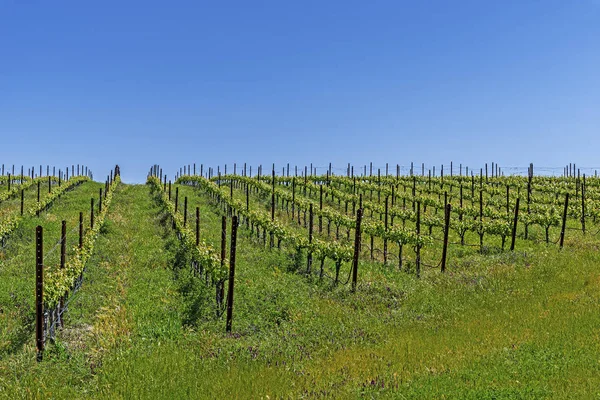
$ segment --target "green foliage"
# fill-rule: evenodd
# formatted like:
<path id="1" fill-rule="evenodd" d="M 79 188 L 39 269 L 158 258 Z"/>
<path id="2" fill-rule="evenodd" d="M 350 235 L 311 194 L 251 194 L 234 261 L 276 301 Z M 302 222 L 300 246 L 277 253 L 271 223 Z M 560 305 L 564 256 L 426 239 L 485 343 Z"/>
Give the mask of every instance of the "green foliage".
<path id="1" fill-rule="evenodd" d="M 193 182 L 204 190 L 213 195 L 230 207 L 238 214 L 246 218 L 253 224 L 271 234 L 280 241 L 287 244 L 295 249 L 305 249 L 319 255 L 316 257 L 328 257 L 336 262 L 343 261 L 351 261 L 353 252 L 351 247 L 337 242 L 327 242 L 316 239 L 311 243 L 304 237 L 296 234 L 277 221 L 272 221 L 270 217 L 265 213 L 254 210 L 247 210 L 245 206 L 241 201 L 231 198 L 228 194 L 228 189 L 219 186 L 213 182 L 202 177 L 196 176 L 185 176 L 178 179 L 178 182 Z M 337 221 L 342 221 L 346 219 L 340 217 Z"/>
<path id="2" fill-rule="evenodd" d="M 180 237 L 184 249 L 189 253 L 191 260 L 198 262 L 214 281 L 220 281 L 226 278 L 228 273 L 227 262 L 221 264 L 220 254 L 211 246 L 204 241 L 202 239 L 197 247 L 195 239 L 195 233 L 188 227 L 184 227 L 183 215 L 175 212 L 175 204 L 169 201 L 168 196 L 162 189 L 161 182 L 155 176 L 150 176 L 147 183 L 152 187 L 153 192 L 159 196 L 160 203 L 166 210 L 174 222 L 174 226 Z"/>
<path id="3" fill-rule="evenodd" d="M 28 188 L 42 178 L 31 179 L 30 177 L 23 176 L 23 184 L 17 184 L 14 182 L 19 181 L 20 183 L 20 176 L 14 177 L 16 176 L 11 176 L 11 187 L 10 191 L 8 190 L 4 191 L 0 191 L 0 202 L 2 202 L 14 196 L 15 196 L 23 190 Z M 0 181 L 4 182 L 8 182 L 8 176 L 0 176 Z"/>
<path id="4" fill-rule="evenodd" d="M 102 211 L 95 216 L 94 227 L 85 232 L 83 239 L 82 247 L 74 247 L 73 256 L 69 258 L 64 268 L 60 268 L 60 265 L 49 266 L 45 266 L 44 277 L 44 298 L 45 308 L 52 308 L 56 306 L 62 297 L 72 289 L 77 279 L 83 272 L 86 264 L 93 252 L 95 242 L 104 223 L 114 192 L 120 181 L 120 176 L 116 176 L 102 201 Z M 81 179 L 87 181 L 87 177 Z M 78 178 L 72 178 L 73 181 Z"/>
<path id="5" fill-rule="evenodd" d="M 598 240 L 595 234 L 570 231 L 564 250 L 532 241 L 519 241 L 516 252 L 501 252 L 492 245 L 510 232 L 512 213 L 505 212 L 504 186 L 485 188 L 484 211 L 480 223 L 477 192 L 474 206 L 452 207 L 451 234 L 484 232 L 490 235 L 490 251 L 483 255 L 462 246 L 451 246 L 447 273 L 425 268 L 420 279 L 380 263 L 361 262 L 356 293 L 345 286 L 289 273 L 285 269 L 305 268 L 304 254 L 311 250 L 315 259 L 345 259 L 333 241 L 315 238 L 313 244 L 286 238 L 289 248 L 270 252 L 240 230 L 233 334 L 224 334 L 224 322 L 210 305 L 214 291 L 184 269 L 176 267 L 174 230 L 157 222 L 164 207 L 155 181 L 146 186 L 120 185 L 107 217 L 112 227 L 97 238 L 87 271 L 90 275 L 68 313 L 72 318 L 42 363 L 36 363 L 34 345 L 16 346 L 0 360 L 0 398 L 273 398 L 458 398 L 463 399 L 596 398 L 600 393 L 600 346 L 596 337 L 600 319 L 597 309 L 600 290 Z M 243 217 L 283 238 L 297 233 L 282 221 L 272 222 L 264 209 L 243 214 L 246 205 L 236 201 L 227 202 L 229 188 L 197 182 L 201 190 L 193 191 L 202 210 L 206 247 L 219 235 L 220 216 L 211 215 L 210 201 L 217 199 Z M 534 178 L 536 208 L 528 215 L 521 196 L 520 224 L 538 218 L 529 231 L 532 236 L 544 224 L 556 225 L 563 208 L 544 187 L 550 181 Z M 429 235 L 415 236 L 413 227 L 402 228 L 401 222 L 383 230 L 376 210 L 374 218 L 364 220 L 364 229 L 398 244 L 420 244 L 433 253 L 441 247 Z M 438 231 L 443 212 L 435 208 L 437 192 L 419 194 L 432 218 L 426 221 Z M 588 216 L 594 215 L 596 181 L 590 181 Z M 413 185 L 410 178 L 381 177 L 381 184 L 404 184 Z M 523 188 L 523 178 L 489 181 Z M 444 189 L 450 182 L 470 184 L 470 178 L 445 178 Z M 573 181 L 554 189 L 574 193 Z M 331 184 L 348 184 L 348 178 L 330 177 Z M 152 186 L 161 209 L 150 201 L 149 191 Z M 10 308 L 0 304 L 0 324 Z M 191 252 L 183 248 L 182 262 L 189 262 Z M 578 228 L 579 221 L 569 220 L 570 228 Z M 415 177 L 424 188 L 428 178 Z M 540 219 L 543 208 L 546 203 L 547 219 Z M 379 185 L 375 177 L 368 185 Z M 574 199 L 568 209 L 579 204 Z"/>
<path id="6" fill-rule="evenodd" d="M 89 180 L 89 178 L 82 176 L 78 176 L 70 179 L 71 180 L 66 181 L 60 186 L 55 186 L 47 196 L 40 201 L 26 208 L 23 216 L 19 215 L 13 215 L 4 220 L 0 221 L 0 241 L 7 237 L 13 230 L 17 228 L 24 218 L 33 216 L 51 204 L 65 192 L 82 183 Z"/>

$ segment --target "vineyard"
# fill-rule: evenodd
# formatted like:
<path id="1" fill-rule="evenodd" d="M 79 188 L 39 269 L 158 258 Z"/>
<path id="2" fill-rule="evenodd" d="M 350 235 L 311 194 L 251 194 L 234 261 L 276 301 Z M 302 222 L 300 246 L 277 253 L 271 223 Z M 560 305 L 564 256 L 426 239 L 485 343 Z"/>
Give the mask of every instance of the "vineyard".
<path id="1" fill-rule="evenodd" d="M 123 184 L 118 165 L 99 184 L 85 165 L 64 169 L 45 167 L 3 171 L 0 177 L 0 397 L 235 398 L 361 397 L 420 398 L 592 398 L 599 395 L 600 375 L 597 307 L 600 300 L 600 179 L 567 166 L 560 177 L 538 175 L 531 164 L 526 175 L 505 176 L 497 164 L 476 171 L 462 168 L 399 171 L 348 167 L 341 176 L 330 168 L 269 168 L 212 169 L 194 165 L 180 168 L 171 180 L 157 164 L 150 169 L 145 185 Z"/>
<path id="2" fill-rule="evenodd" d="M 398 176 L 339 177 L 330 175 L 276 176 L 274 168 L 269 176 L 221 175 L 210 177 L 183 175 L 178 177 L 176 183 L 197 188 L 207 194 L 225 214 L 239 216 L 255 237 L 280 249 L 283 242 L 294 252 L 305 252 L 307 256 L 307 273 L 311 274 L 313 261 L 318 263 L 317 274 L 323 279 L 327 259 L 335 265 L 334 283 L 338 284 L 341 265 L 352 261 L 353 256 L 385 265 L 395 264 L 399 270 L 412 271 L 419 277 L 422 267 L 445 269 L 447 258 L 446 250 L 450 244 L 452 259 L 478 252 L 483 254 L 506 251 L 507 238 L 511 240 L 510 250 L 515 251 L 516 240 L 535 243 L 542 241 L 563 246 L 566 231 L 572 235 L 586 234 L 586 224 L 598 233 L 596 222 L 600 214 L 600 179 L 587 177 L 561 179 L 542 177 L 516 177 L 452 176 L 448 177 Z M 356 244 L 363 234 L 369 239 L 363 243 Z M 412 258 L 405 254 L 405 248 L 415 253 Z M 150 180 L 154 185 L 161 186 L 153 176 Z M 167 182 L 164 176 L 163 191 L 167 191 Z M 174 198 L 175 205 L 180 201 L 177 193 Z M 169 182 L 169 201 L 172 196 Z"/>

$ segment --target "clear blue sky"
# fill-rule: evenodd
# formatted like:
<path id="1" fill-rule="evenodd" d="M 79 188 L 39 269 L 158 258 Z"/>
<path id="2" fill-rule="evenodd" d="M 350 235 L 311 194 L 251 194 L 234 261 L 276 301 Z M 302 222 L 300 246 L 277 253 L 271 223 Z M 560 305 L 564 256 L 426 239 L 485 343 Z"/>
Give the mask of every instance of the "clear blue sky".
<path id="1" fill-rule="evenodd" d="M 142 183 L 151 164 L 158 163 L 172 176 L 181 164 L 222 165 L 228 163 L 314 165 L 324 168 L 330 161 L 341 170 L 349 161 L 358 167 L 372 161 L 377 166 L 426 162 L 426 166 L 454 163 L 478 167 L 493 160 L 503 166 L 551 166 L 560 168 L 571 161 L 583 167 L 600 167 L 600 0 L 514 1 L 268 1 L 213 2 L 189 1 L 80 1 L 0 0 L 0 163 L 33 165 L 87 163 L 101 180 L 115 163 L 120 163 L 125 181 Z"/>

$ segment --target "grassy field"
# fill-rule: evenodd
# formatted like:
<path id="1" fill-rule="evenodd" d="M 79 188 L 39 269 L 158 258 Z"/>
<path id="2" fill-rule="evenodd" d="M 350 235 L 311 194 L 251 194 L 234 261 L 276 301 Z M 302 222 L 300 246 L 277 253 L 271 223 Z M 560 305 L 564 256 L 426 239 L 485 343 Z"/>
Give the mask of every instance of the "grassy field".
<path id="1" fill-rule="evenodd" d="M 65 193 L 46 211 L 41 213 L 39 218 L 26 218 L 22 224 L 13 232 L 0 252 L 0 309 L 0 357 L 4 358 L 6 354 L 18 353 L 22 345 L 31 339 L 31 335 L 33 331 L 34 314 L 35 260 L 35 251 L 34 234 L 36 225 L 44 225 L 47 245 L 45 246 L 47 263 L 57 263 L 60 257 L 60 252 L 52 248 L 61 235 L 61 221 L 65 220 L 67 224 L 67 257 L 72 253 L 72 249 L 78 241 L 78 232 L 72 230 L 78 226 L 79 212 L 84 212 L 85 220 L 89 223 L 89 205 L 91 197 L 96 197 L 98 189 L 103 185 L 93 182 L 86 182 L 72 190 Z M 0 204 L 1 210 L 14 208 L 13 200 Z"/>
<path id="2" fill-rule="evenodd" d="M 303 276 L 306 260 L 284 250 L 270 249 L 240 225 L 236 271 L 233 332 L 226 335 L 224 314 L 215 305 L 215 288 L 194 274 L 166 215 L 149 185 L 119 185 L 80 289 L 74 296 L 62 330 L 47 350 L 43 362 L 36 362 L 32 319 L 34 258 L 32 247 L 33 229 L 40 221 L 29 218 L 10 239 L 0 258 L 0 398 L 416 398 L 528 399 L 535 398 L 600 398 L 600 239 L 592 234 L 567 237 L 564 250 L 538 241 L 519 242 L 518 251 L 482 255 L 473 250 L 454 260 L 446 274 L 427 268 L 420 279 L 377 262 L 361 261 L 358 290 L 353 294 L 347 285 L 334 285 L 330 279 Z M 68 219 L 70 227 L 101 185 L 89 182 L 68 193 L 39 219 L 58 236 L 60 219 Z M 180 206 L 187 195 L 191 211 L 200 206 L 202 238 L 219 250 L 221 213 L 203 192 L 180 185 Z"/>

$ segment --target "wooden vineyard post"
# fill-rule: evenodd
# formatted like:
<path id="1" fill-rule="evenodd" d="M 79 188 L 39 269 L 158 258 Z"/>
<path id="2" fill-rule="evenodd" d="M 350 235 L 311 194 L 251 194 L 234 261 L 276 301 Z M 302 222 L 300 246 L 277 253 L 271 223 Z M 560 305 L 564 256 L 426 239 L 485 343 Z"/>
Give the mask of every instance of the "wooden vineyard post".
<path id="1" fill-rule="evenodd" d="M 170 202 L 171 199 L 171 180 L 169 180 L 168 185 L 168 198 Z"/>
<path id="2" fill-rule="evenodd" d="M 246 202 L 246 211 L 249 212 L 249 186 L 246 182 L 245 186 Z"/>
<path id="3" fill-rule="evenodd" d="M 21 192 L 20 212 L 21 216 L 23 216 L 24 212 L 24 189 L 22 189 Z"/>
<path id="4" fill-rule="evenodd" d="M 52 192 L 51 191 L 51 178 L 52 177 L 48 176 L 48 193 Z"/>
<path id="5" fill-rule="evenodd" d="M 480 172 L 479 187 L 482 188 L 483 186 L 483 170 L 484 169 L 480 168 Z"/>
<path id="6" fill-rule="evenodd" d="M 445 272 L 446 266 L 447 251 L 448 243 L 448 237 L 450 224 L 451 204 L 445 204 L 445 223 L 444 228 L 443 249 L 441 265 L 441 273 Z"/>
<path id="7" fill-rule="evenodd" d="M 387 255 L 388 245 L 387 241 L 388 225 L 388 210 L 389 196 L 386 196 L 385 201 L 385 212 L 384 221 L 385 235 L 383 241 L 383 247 L 384 265 L 387 265 Z"/>
<path id="8" fill-rule="evenodd" d="M 226 246 L 226 216 L 222 216 L 221 244 L 221 268 L 225 268 Z M 216 289 L 216 293 L 217 305 L 219 309 L 222 304 L 224 295 L 224 282 L 220 281 L 217 285 Z"/>
<path id="9" fill-rule="evenodd" d="M 39 180 L 37 183 L 37 201 L 38 207 L 36 211 L 36 216 L 40 217 L 39 216 L 39 212 L 40 212 L 39 208 L 40 198 L 40 187 L 41 183 Z"/>
<path id="10" fill-rule="evenodd" d="M 416 188 L 416 177 L 413 177 L 412 195 L 412 206 L 414 212 L 415 210 L 415 206 Z"/>
<path id="11" fill-rule="evenodd" d="M 310 203 L 309 208 L 309 246 L 312 245 L 313 237 L 313 205 L 314 204 Z M 311 270 L 312 260 L 312 253 L 309 248 L 309 251 L 307 257 L 307 274 L 310 274 Z"/>
<path id="12" fill-rule="evenodd" d="M 196 246 L 198 246 L 200 241 L 200 216 L 199 207 L 196 207 L 196 224 L 195 228 L 196 240 Z"/>
<path id="13" fill-rule="evenodd" d="M 66 222 L 67 221 L 63 220 L 61 226 L 60 250 L 60 270 L 64 270 L 66 263 L 66 234 L 67 236 Z M 65 295 L 61 297 L 59 303 L 58 321 L 61 327 L 63 327 L 63 320 L 61 314 L 64 307 Z"/>
<path id="14" fill-rule="evenodd" d="M 187 221 L 187 212 L 188 200 L 187 196 L 185 196 L 184 201 L 184 221 L 183 226 L 186 227 Z"/>
<path id="15" fill-rule="evenodd" d="M 67 221 L 63 220 L 61 226 L 61 236 L 60 243 L 61 247 L 60 252 L 60 268 L 63 269 L 65 268 L 66 258 L 66 222 Z"/>
<path id="16" fill-rule="evenodd" d="M 485 173 L 486 185 L 488 182 L 488 165 L 489 164 L 485 163 Z"/>
<path id="17" fill-rule="evenodd" d="M 274 221 L 275 213 L 275 172 L 273 168 L 272 173 L 272 181 L 271 200 L 271 221 Z"/>
<path id="18" fill-rule="evenodd" d="M 319 185 L 320 192 L 319 205 L 319 212 L 320 210 L 319 217 L 319 233 L 322 233 L 322 219 L 323 199 L 323 186 L 321 185 Z"/>
<path id="19" fill-rule="evenodd" d="M 79 215 L 79 248 L 81 249 L 83 246 L 83 212 L 80 212 Z"/>
<path id="20" fill-rule="evenodd" d="M 568 207 L 569 194 L 567 191 L 565 198 L 564 213 L 563 211 L 562 225 L 560 237 L 560 249 L 562 249 L 563 248 L 565 232 L 566 228 L 566 224 Z"/>
<path id="21" fill-rule="evenodd" d="M 519 210 L 520 198 L 517 198 L 516 203 L 514 215 L 513 226 L 512 231 L 511 246 L 509 250 L 514 251 L 515 247 L 516 233 L 517 229 L 518 217 Z"/>
<path id="22" fill-rule="evenodd" d="M 95 199 L 91 198 L 90 216 L 90 226 L 92 230 L 94 227 L 94 200 Z"/>
<path id="23" fill-rule="evenodd" d="M 354 292 L 356 291 L 357 281 L 358 261 L 360 252 L 361 242 L 361 229 L 362 213 L 362 209 L 358 208 L 356 216 L 355 236 L 354 253 L 353 257 L 352 278 L 352 291 Z"/>
<path id="24" fill-rule="evenodd" d="M 43 328 L 44 321 L 43 298 L 43 227 L 38 225 L 36 228 L 36 298 L 35 302 L 36 306 L 36 337 L 37 359 L 38 362 L 42 360 L 44 348 L 44 326 Z"/>
<path id="25" fill-rule="evenodd" d="M 175 213 L 177 213 L 178 209 L 178 197 L 179 187 L 176 187 L 175 198 Z"/>
<path id="26" fill-rule="evenodd" d="M 420 247 L 421 247 L 419 243 L 417 243 L 416 250 L 416 257 L 415 261 L 416 273 L 417 278 L 420 278 L 420 266 L 421 262 L 420 257 Z M 416 203 L 416 211 L 417 215 L 416 222 L 416 230 L 417 240 L 421 239 L 420 238 L 420 201 Z"/>
<path id="27" fill-rule="evenodd" d="M 232 328 L 232 315 L 233 309 L 234 289 L 235 267 L 236 244 L 237 238 L 237 232 L 238 218 L 234 215 L 232 218 L 232 230 L 231 234 L 230 255 L 229 277 L 227 299 L 227 311 L 226 328 L 226 332 L 231 332 Z"/>
<path id="28" fill-rule="evenodd" d="M 483 252 L 483 237 L 484 233 L 483 226 L 483 192 L 481 189 L 479 192 L 480 196 L 479 197 L 479 220 L 480 224 L 479 228 L 480 246 L 480 252 Z"/>
<path id="29" fill-rule="evenodd" d="M 586 231 L 585 226 L 585 193 L 586 189 L 585 178 L 585 174 L 583 174 L 583 180 L 581 186 L 581 210 L 582 212 L 581 219 L 582 231 L 584 235 Z"/>

